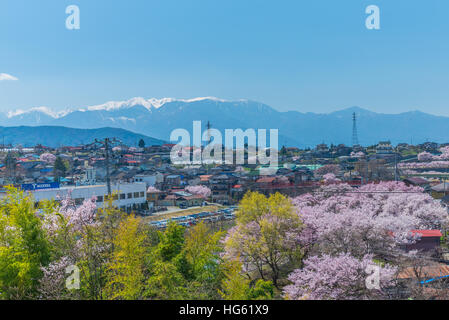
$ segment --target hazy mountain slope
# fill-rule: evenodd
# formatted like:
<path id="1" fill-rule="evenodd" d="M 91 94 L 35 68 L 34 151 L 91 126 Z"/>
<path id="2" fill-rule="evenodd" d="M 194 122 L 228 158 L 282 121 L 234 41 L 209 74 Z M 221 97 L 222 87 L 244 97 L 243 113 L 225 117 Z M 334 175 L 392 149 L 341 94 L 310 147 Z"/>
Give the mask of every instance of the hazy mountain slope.
<path id="1" fill-rule="evenodd" d="M 160 145 L 166 142 L 119 128 L 80 129 L 54 126 L 37 126 L 33 127 L 21 126 L 19 127 L 0 127 L 0 143 L 4 142 L 7 144 L 15 145 L 20 144 L 24 147 L 31 147 L 40 144 L 51 147 L 68 146 L 74 146 L 91 143 L 96 139 L 102 139 L 108 137 L 114 137 L 119 139 L 124 143 L 130 146 L 137 146 L 140 139 L 143 139 L 147 145 Z"/>

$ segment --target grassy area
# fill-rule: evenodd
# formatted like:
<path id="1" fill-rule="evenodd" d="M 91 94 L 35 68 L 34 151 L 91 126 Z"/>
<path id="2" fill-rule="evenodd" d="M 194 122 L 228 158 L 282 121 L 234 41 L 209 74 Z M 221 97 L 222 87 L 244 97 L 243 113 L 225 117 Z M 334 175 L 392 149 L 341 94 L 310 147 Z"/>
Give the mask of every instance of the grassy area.
<path id="1" fill-rule="evenodd" d="M 161 214 L 142 218 L 147 222 L 168 219 L 176 217 L 184 216 L 197 213 L 206 211 L 208 212 L 215 211 L 226 207 L 222 206 L 214 205 L 210 205 L 208 206 L 201 207 L 195 208 L 182 210 L 174 212 L 164 213 Z"/>
<path id="2" fill-rule="evenodd" d="M 401 156 L 405 157 L 406 156 L 415 156 L 419 153 L 417 151 L 411 150 L 406 150 L 401 152 Z"/>

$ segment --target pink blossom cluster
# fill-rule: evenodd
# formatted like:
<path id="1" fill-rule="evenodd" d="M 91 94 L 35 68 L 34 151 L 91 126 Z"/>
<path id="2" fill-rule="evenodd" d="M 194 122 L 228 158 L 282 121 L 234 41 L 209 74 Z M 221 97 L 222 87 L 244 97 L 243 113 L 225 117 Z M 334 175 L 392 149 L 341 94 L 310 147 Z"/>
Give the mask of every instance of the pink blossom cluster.
<path id="1" fill-rule="evenodd" d="M 65 216 L 67 220 L 69 225 L 73 227 L 75 231 L 81 231 L 86 225 L 90 225 L 95 223 L 96 209 L 96 201 L 95 197 L 90 199 L 86 199 L 81 206 L 75 206 L 74 202 L 71 198 L 67 197 L 61 201 L 61 206 L 59 212 Z"/>
<path id="2" fill-rule="evenodd" d="M 342 253 L 335 256 L 328 255 L 318 256 L 312 256 L 304 261 L 304 268 L 296 270 L 289 275 L 290 284 L 283 289 L 286 298 L 296 300 L 308 299 L 315 300 L 336 300 L 369 299 L 375 295 L 382 297 L 382 290 L 392 284 L 392 280 L 397 270 L 393 267 L 386 265 L 381 267 L 374 263 L 371 255 L 366 255 L 362 258 L 358 259 L 346 253 Z M 366 285 L 367 274 L 368 267 L 373 267 L 378 268 L 380 277 L 379 282 L 379 289 L 373 291 L 368 289 Z"/>
<path id="3" fill-rule="evenodd" d="M 43 275 L 39 282 L 39 292 L 41 296 L 41 299 L 52 300 L 64 299 L 67 294 L 65 286 L 66 278 L 67 277 L 66 272 L 67 267 L 74 264 L 72 260 L 68 257 L 64 256 L 58 260 L 54 261 L 47 266 L 41 268 Z"/>
<path id="4" fill-rule="evenodd" d="M 402 169 L 434 169 L 449 168 L 449 161 L 431 161 L 433 162 L 428 162 L 418 163 L 420 162 L 402 163 L 398 164 L 398 167 Z"/>
<path id="5" fill-rule="evenodd" d="M 161 191 L 153 186 L 150 186 L 149 188 L 148 186 L 147 193 L 157 193 L 161 192 Z"/>
<path id="6" fill-rule="evenodd" d="M 327 164 L 329 165 L 325 165 L 319 168 L 314 171 L 314 174 L 318 176 L 322 176 L 329 173 L 336 175 L 340 172 L 340 167 L 339 165 L 331 164 Z"/>
<path id="7" fill-rule="evenodd" d="M 47 230 L 51 235 L 57 232 L 59 228 L 69 226 L 72 232 L 83 232 L 84 227 L 95 224 L 96 212 L 96 198 L 86 199 L 80 206 L 76 206 L 74 201 L 71 197 L 69 193 L 66 198 L 61 199 L 58 210 L 46 216 L 44 220 L 45 226 Z"/>
<path id="8" fill-rule="evenodd" d="M 449 146 L 447 146 L 439 149 L 439 151 L 442 153 L 439 155 L 434 155 L 428 152 L 423 152 L 418 154 L 418 161 L 425 162 L 436 161 L 440 161 L 449 160 Z"/>
<path id="9" fill-rule="evenodd" d="M 323 179 L 326 184 L 331 184 L 341 182 L 341 180 L 337 178 L 336 178 L 335 174 L 331 173 L 330 173 L 323 175 Z"/>
<path id="10" fill-rule="evenodd" d="M 377 249 L 383 251 L 400 244 L 409 243 L 415 240 L 410 231 L 417 229 L 438 229 L 446 222 L 447 213 L 440 203 L 424 192 L 421 187 L 408 186 L 401 182 L 380 182 L 382 183 L 365 185 L 356 190 L 346 184 L 330 185 L 322 186 L 316 193 L 303 195 L 293 199 L 299 214 L 306 226 L 301 235 L 301 242 L 306 246 L 318 245 L 323 250 L 329 253 L 349 252 L 356 256 L 360 257 L 366 254 L 375 253 Z"/>
<path id="11" fill-rule="evenodd" d="M 205 186 L 199 185 L 195 186 L 190 186 L 186 187 L 186 191 L 190 193 L 195 195 L 199 195 L 205 198 L 206 198 L 210 197 L 211 193 L 211 189 Z"/>
<path id="12" fill-rule="evenodd" d="M 56 156 L 50 153 L 44 153 L 40 156 L 40 160 L 50 164 L 53 164 L 56 160 Z"/>

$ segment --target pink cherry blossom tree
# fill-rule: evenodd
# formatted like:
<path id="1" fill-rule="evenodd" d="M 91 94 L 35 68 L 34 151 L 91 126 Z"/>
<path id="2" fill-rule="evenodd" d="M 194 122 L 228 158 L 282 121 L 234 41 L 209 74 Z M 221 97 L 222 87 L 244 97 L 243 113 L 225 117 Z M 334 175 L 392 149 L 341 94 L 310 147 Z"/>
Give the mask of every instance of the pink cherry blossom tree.
<path id="1" fill-rule="evenodd" d="M 157 193 L 161 192 L 161 191 L 153 186 L 150 186 L 149 188 L 148 186 L 147 193 Z"/>
<path id="2" fill-rule="evenodd" d="M 50 153 L 44 153 L 40 156 L 40 160 L 50 164 L 53 164 L 56 160 L 56 156 Z"/>
<path id="3" fill-rule="evenodd" d="M 432 161 L 434 156 L 431 153 L 427 152 L 421 152 L 423 153 L 419 153 L 417 157 L 418 159 L 418 161 L 423 162 L 427 162 Z"/>
<path id="4" fill-rule="evenodd" d="M 43 273 L 42 277 L 39 281 L 39 291 L 40 299 L 51 300 L 66 300 L 71 298 L 75 298 L 76 291 L 69 292 L 66 287 L 66 268 L 75 264 L 74 260 L 66 256 L 64 256 L 59 259 L 54 261 L 47 266 L 41 268 Z"/>
<path id="5" fill-rule="evenodd" d="M 289 299 L 298 300 L 308 299 L 315 300 L 338 300 L 369 299 L 374 297 L 381 298 L 387 296 L 384 289 L 393 284 L 393 280 L 397 269 L 388 265 L 380 266 L 374 263 L 371 255 L 366 255 L 362 259 L 358 259 L 346 253 L 343 253 L 336 256 L 325 255 L 321 256 L 313 256 L 304 261 L 304 268 L 296 270 L 290 274 L 288 278 L 291 284 L 283 288 L 285 297 Z M 379 272 L 379 289 L 368 287 L 366 283 L 367 278 L 375 267 Z"/>
<path id="6" fill-rule="evenodd" d="M 449 160 L 449 146 L 446 146 L 439 149 L 439 150 L 441 153 L 441 155 L 433 157 L 437 160 Z"/>
<path id="7" fill-rule="evenodd" d="M 399 245 L 414 242 L 417 238 L 409 231 L 419 229 L 438 229 L 447 223 L 447 213 L 440 203 L 427 194 L 419 187 L 407 186 L 401 182 L 381 182 L 383 183 L 365 185 L 356 190 L 345 184 L 323 186 L 313 194 L 308 194 L 292 199 L 301 218 L 306 226 L 300 237 L 304 247 L 311 252 L 321 252 L 332 254 L 347 252 L 358 258 L 362 257 L 367 254 L 376 254 L 380 255 L 391 250 Z"/>
<path id="8" fill-rule="evenodd" d="M 336 178 L 335 174 L 331 173 L 328 173 L 323 176 L 324 183 L 328 184 L 332 184 L 336 183 L 341 182 L 341 180 L 337 178 Z"/>
<path id="9" fill-rule="evenodd" d="M 449 161 L 433 161 L 431 162 L 420 162 L 402 163 L 398 164 L 398 167 L 402 169 L 438 169 L 449 168 Z"/>
<path id="10" fill-rule="evenodd" d="M 195 195 L 199 195 L 205 198 L 206 198 L 210 197 L 211 193 L 211 189 L 205 186 L 199 185 L 195 186 L 190 186 L 186 187 L 186 191 L 190 193 Z"/>
<path id="11" fill-rule="evenodd" d="M 66 289 L 65 284 L 65 280 L 67 276 L 65 272 L 67 267 L 71 265 L 75 265 L 81 260 L 86 258 L 86 236 L 95 228 L 99 225 L 96 215 L 96 205 L 95 198 L 85 200 L 82 205 L 76 206 L 70 193 L 60 201 L 60 206 L 49 212 L 44 215 L 43 219 L 47 232 L 49 241 L 54 249 L 54 260 L 47 266 L 42 267 L 43 276 L 40 280 L 39 292 L 42 299 L 63 299 L 76 298 L 76 292 L 71 292 Z"/>
<path id="12" fill-rule="evenodd" d="M 323 176 L 326 174 L 331 173 L 335 175 L 337 175 L 340 171 L 340 167 L 339 165 L 331 164 L 327 164 L 329 165 L 325 165 L 315 170 L 314 173 L 317 176 Z"/>

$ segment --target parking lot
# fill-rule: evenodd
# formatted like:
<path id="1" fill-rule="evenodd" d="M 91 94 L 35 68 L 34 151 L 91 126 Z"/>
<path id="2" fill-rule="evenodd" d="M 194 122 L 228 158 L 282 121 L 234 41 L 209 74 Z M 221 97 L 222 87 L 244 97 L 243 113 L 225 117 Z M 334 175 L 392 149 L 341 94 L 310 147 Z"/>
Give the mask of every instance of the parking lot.
<path id="1" fill-rule="evenodd" d="M 170 221 L 171 220 L 177 223 L 182 226 L 189 227 L 198 223 L 202 221 L 205 222 L 213 222 L 220 221 L 231 220 L 235 219 L 235 211 L 238 207 L 232 206 L 232 207 L 216 210 L 218 211 L 205 211 L 193 214 L 171 218 L 169 219 L 163 219 L 149 222 L 150 225 L 155 227 L 158 229 L 165 229 Z"/>

